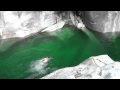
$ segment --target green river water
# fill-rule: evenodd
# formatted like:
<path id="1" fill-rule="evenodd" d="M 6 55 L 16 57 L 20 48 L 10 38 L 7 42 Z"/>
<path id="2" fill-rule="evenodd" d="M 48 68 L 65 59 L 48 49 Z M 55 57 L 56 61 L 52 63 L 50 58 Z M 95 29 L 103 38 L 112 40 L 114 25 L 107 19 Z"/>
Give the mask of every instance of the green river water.
<path id="1" fill-rule="evenodd" d="M 55 70 L 66 67 L 74 66 L 77 65 L 84 60 L 92 56 L 102 55 L 103 54 L 107 54 L 114 60 L 120 60 L 120 54 L 119 56 L 120 50 L 119 45 L 120 47 L 120 41 L 119 37 L 115 40 L 113 41 L 106 38 L 101 33 L 95 32 L 90 32 L 90 30 L 86 29 L 85 31 L 79 30 L 75 29 L 77 28 L 69 27 L 63 27 L 62 29 L 55 32 L 49 33 L 38 33 L 27 38 L 23 40 L 13 39 L 11 39 L 7 41 L 2 41 L 0 47 L 0 78 L 3 79 L 18 79 L 23 78 L 30 79 L 28 78 L 36 79 L 48 74 Z M 42 63 L 41 64 L 40 59 L 43 58 L 45 57 L 49 57 L 51 58 L 50 62 L 46 63 Z"/>

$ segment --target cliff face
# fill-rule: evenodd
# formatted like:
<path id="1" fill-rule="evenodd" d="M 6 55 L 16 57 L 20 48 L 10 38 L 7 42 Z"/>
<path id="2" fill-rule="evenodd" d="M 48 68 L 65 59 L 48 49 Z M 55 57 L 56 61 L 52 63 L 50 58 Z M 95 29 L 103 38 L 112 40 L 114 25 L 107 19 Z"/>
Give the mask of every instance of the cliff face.
<path id="1" fill-rule="evenodd" d="M 75 17 L 73 13 L 69 11 L 64 12 L 54 11 L 0 11 L 0 35 L 2 39 L 10 38 L 15 37 L 24 37 L 33 33 L 35 33 L 39 31 L 52 31 L 63 27 L 65 25 L 63 24 L 77 25 L 78 21 L 80 20 L 79 18 Z M 77 20 L 78 18 L 79 20 Z"/>
<path id="2" fill-rule="evenodd" d="M 107 55 L 99 55 L 101 56 L 98 56 L 94 57 L 96 56 L 91 57 L 88 59 L 84 61 L 77 66 L 73 67 L 69 67 L 57 70 L 58 71 L 55 71 L 52 73 L 46 76 L 42 77 L 42 79 L 120 79 L 120 62 L 115 62 Z"/>
<path id="3" fill-rule="evenodd" d="M 119 15 L 120 17 L 120 12 L 118 11 L 83 11 L 82 13 L 82 17 L 81 17 L 86 27 L 90 28 L 91 29 L 96 31 L 105 33 L 108 32 L 116 32 L 120 31 L 119 28 L 120 30 L 120 19 Z"/>
<path id="4" fill-rule="evenodd" d="M 57 22 L 58 22 L 62 19 L 58 17 L 56 18 L 53 14 L 55 13 L 53 12 L 49 12 L 45 11 L 47 12 L 33 11 L 1 11 L 0 14 L 0 32 L 2 39 L 14 37 L 24 37 L 32 33 L 36 33 L 37 32 L 54 24 Z"/>
<path id="5" fill-rule="evenodd" d="M 35 33 L 41 31 L 52 31 L 61 28 L 66 24 L 72 25 L 76 26 L 76 27 L 81 29 L 85 27 L 86 27 L 93 30 L 100 32 L 106 33 L 107 32 L 120 32 L 120 22 L 119 24 L 120 20 L 120 16 L 119 18 L 120 12 L 118 11 L 0 11 L 0 35 L 2 39 L 17 37 L 24 37 L 29 35 L 33 33 Z"/>

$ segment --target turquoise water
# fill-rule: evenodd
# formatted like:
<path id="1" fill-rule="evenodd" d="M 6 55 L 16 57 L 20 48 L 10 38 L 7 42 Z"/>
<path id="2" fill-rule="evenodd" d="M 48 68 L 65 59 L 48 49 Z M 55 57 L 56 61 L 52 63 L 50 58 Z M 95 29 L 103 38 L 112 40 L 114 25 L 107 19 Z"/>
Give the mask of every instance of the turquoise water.
<path id="1" fill-rule="evenodd" d="M 55 70 L 66 67 L 74 66 L 77 65 L 84 60 L 92 56 L 94 56 L 104 54 L 108 54 L 108 55 L 116 60 L 120 60 L 120 56 L 119 53 L 120 51 L 119 46 L 120 42 L 119 41 L 120 39 L 116 39 L 113 43 L 112 41 L 112 46 L 110 40 L 108 44 L 107 41 L 109 40 L 104 39 L 103 41 L 99 38 L 101 38 L 101 34 L 97 35 L 100 37 L 95 36 L 95 33 L 97 32 L 90 32 L 90 30 L 86 29 L 86 31 L 77 30 L 76 28 L 72 27 L 64 27 L 62 29 L 52 33 L 39 33 L 31 36 L 23 40 L 20 40 L 18 43 L 16 39 L 14 39 L 12 43 L 11 40 L 8 40 L 6 44 L 6 42 L 1 44 L 0 53 L 0 78 L 2 79 L 6 78 L 11 79 L 30 78 L 41 78 L 41 77 L 50 73 Z M 52 59 L 47 63 L 43 63 L 39 61 L 43 58 L 45 57 L 48 57 Z M 117 52 L 116 50 L 117 48 Z"/>

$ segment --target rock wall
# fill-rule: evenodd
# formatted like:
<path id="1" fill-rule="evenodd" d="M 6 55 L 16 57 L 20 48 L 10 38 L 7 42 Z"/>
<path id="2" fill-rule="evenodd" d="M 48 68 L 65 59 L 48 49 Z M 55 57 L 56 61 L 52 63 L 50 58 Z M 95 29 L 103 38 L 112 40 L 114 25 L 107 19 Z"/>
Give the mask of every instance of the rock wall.
<path id="1" fill-rule="evenodd" d="M 41 31 L 53 31 L 57 29 L 61 28 L 66 24 L 73 25 L 81 29 L 82 29 L 85 27 L 90 28 L 88 29 L 94 30 L 96 31 L 105 33 L 110 32 L 120 32 L 120 16 L 119 18 L 120 12 L 118 11 L 0 11 L 0 35 L 2 39 L 17 37 L 24 37 L 29 35 L 33 33 L 35 33 Z M 44 30 L 45 29 L 47 30 Z"/>
<path id="2" fill-rule="evenodd" d="M 1 11 L 0 14 L 0 32 L 2 39 L 14 37 L 24 37 L 32 33 L 36 33 L 37 32 L 54 24 L 57 22 L 59 22 L 61 19 L 57 17 L 57 18 L 56 20 L 54 15 L 53 17 L 53 13 L 55 12 L 43 11 L 45 12 L 39 11 Z"/>
<path id="3" fill-rule="evenodd" d="M 120 62 L 116 62 L 111 59 L 108 55 L 101 55 L 99 56 L 95 56 L 91 57 L 88 59 L 84 61 L 77 66 L 73 67 L 69 67 L 57 70 L 52 73 L 41 78 L 42 79 L 120 79 Z"/>
<path id="4" fill-rule="evenodd" d="M 87 28 L 100 32 L 106 33 L 107 32 L 120 32 L 120 12 L 118 11 L 83 11 L 81 17 L 83 22 Z"/>
<path id="5" fill-rule="evenodd" d="M 51 31 L 61 28 L 66 24 L 75 25 L 77 25 L 79 20 L 76 20 L 80 17 L 75 17 L 74 13 L 73 13 L 70 11 L 62 11 L 64 12 L 56 11 L 0 11 L 0 35 L 2 39 L 17 37 L 24 37 L 29 35 L 33 33 L 35 33 L 41 31 Z"/>

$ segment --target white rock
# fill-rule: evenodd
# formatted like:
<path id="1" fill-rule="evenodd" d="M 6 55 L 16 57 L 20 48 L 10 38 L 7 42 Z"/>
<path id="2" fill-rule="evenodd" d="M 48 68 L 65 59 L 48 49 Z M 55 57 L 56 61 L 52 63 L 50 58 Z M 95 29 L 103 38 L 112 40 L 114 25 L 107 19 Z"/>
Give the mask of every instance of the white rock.
<path id="1" fill-rule="evenodd" d="M 42 31 L 43 32 L 48 31 L 46 32 L 51 32 L 61 28 L 65 25 L 65 22 L 63 21 L 59 22 L 58 23 L 47 28 Z"/>
<path id="2" fill-rule="evenodd" d="M 100 57 L 96 56 L 95 58 L 95 56 L 90 58 L 93 62 L 95 64 L 99 66 L 99 67 L 103 67 L 102 66 L 115 62 L 107 55 L 101 55 Z"/>
<path id="3" fill-rule="evenodd" d="M 18 15 L 17 11 L 0 11 L 0 34 L 2 37 L 2 39 L 10 38 L 15 37 L 24 37 L 29 35 L 33 33 L 36 33 L 44 29 L 45 29 L 47 30 L 44 31 L 50 31 L 61 28 L 63 27 L 65 23 L 62 19 L 63 18 L 61 18 L 54 14 L 54 11 L 40 11 L 42 12 L 38 11 L 22 11 L 21 15 Z M 59 23 L 57 25 L 57 23 L 59 19 Z M 7 33 L 9 32 L 9 34 L 5 34 Z M 13 33 L 15 34 L 11 34 L 11 32 Z M 48 28 L 49 26 L 50 28 Z M 45 28 L 47 28 L 49 29 L 47 29 Z M 54 27 L 51 27 L 52 26 Z"/>
<path id="4" fill-rule="evenodd" d="M 45 32 L 43 31 L 49 32 L 54 31 L 61 28 L 66 24 L 70 24 L 66 22 L 71 21 L 72 21 L 74 25 L 80 28 L 80 29 L 84 27 L 83 22 L 82 24 L 81 20 L 77 20 L 77 18 L 80 19 L 71 13 L 73 12 L 66 13 L 62 13 L 61 16 L 60 16 L 56 14 L 55 15 L 55 11 L 0 11 L 0 34 L 2 39 L 4 39 L 16 37 L 24 37 L 40 31 L 41 31 Z M 63 14 L 63 18 L 65 16 L 64 20 L 62 17 Z M 8 33 L 9 31 L 9 35 Z M 79 21 L 81 22 L 78 22 Z"/>
<path id="5" fill-rule="evenodd" d="M 107 55 L 99 55 L 101 56 L 97 56 L 91 57 L 88 59 L 84 61 L 80 64 L 78 66 L 72 67 L 68 67 L 54 71 L 54 72 L 41 78 L 42 79 L 120 79 L 120 62 L 115 62 Z"/>

